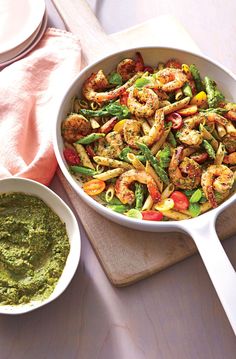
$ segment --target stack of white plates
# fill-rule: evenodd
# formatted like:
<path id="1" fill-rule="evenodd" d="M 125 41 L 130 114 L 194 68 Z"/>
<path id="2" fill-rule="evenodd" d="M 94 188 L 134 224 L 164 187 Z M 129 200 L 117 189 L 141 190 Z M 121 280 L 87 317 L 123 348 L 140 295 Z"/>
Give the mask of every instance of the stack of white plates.
<path id="1" fill-rule="evenodd" d="M 25 56 L 39 41 L 45 32 L 47 24 L 47 18 L 45 0 L 0 0 L 0 68 L 4 67 L 9 64 Z"/>

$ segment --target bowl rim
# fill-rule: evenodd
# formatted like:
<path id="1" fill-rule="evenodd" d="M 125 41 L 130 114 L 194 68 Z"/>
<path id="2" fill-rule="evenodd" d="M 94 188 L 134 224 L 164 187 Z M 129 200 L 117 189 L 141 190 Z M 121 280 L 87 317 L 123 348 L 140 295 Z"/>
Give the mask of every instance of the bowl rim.
<path id="1" fill-rule="evenodd" d="M 207 56 L 183 49 L 165 46 L 141 46 L 139 47 L 130 47 L 114 52 L 108 54 L 83 68 L 79 74 L 73 79 L 65 91 L 60 103 L 56 116 L 55 126 L 53 133 L 53 141 L 54 151 L 60 168 L 65 177 L 74 190 L 82 199 L 86 203 L 93 209 L 107 218 L 115 222 L 130 228 L 136 228 L 145 231 L 152 231 L 157 232 L 163 230 L 174 230 L 186 227 L 186 223 L 192 223 L 197 221 L 203 216 L 210 219 L 215 220 L 218 215 L 226 208 L 232 204 L 236 199 L 236 192 L 230 196 L 227 200 L 223 202 L 216 208 L 210 210 L 202 214 L 198 217 L 179 221 L 171 221 L 166 222 L 134 219 L 115 212 L 109 209 L 85 193 L 82 189 L 76 182 L 75 178 L 69 173 L 59 149 L 57 132 L 58 124 L 62 122 L 61 114 L 70 91 L 85 73 L 93 69 L 94 67 L 115 56 L 121 55 L 122 53 L 142 51 L 147 49 L 164 51 L 163 50 L 171 51 L 193 56 L 200 59 L 208 62 L 231 77 L 236 82 L 236 75 L 224 66 Z M 78 84 L 78 90 L 82 86 Z"/>
<path id="2" fill-rule="evenodd" d="M 20 177 L 15 177 L 0 178 L 0 195 L 4 193 L 13 193 L 17 192 L 36 196 L 42 200 L 48 207 L 52 209 L 55 214 L 65 223 L 64 218 L 60 215 L 58 213 L 56 209 L 51 207 L 49 203 L 44 200 L 41 196 L 41 192 L 44 192 L 48 197 L 48 199 L 53 198 L 62 206 L 67 213 L 68 218 L 69 216 L 73 227 L 73 239 L 76 235 L 76 241 L 72 240 L 72 236 L 68 235 L 68 229 L 67 232 L 70 244 L 70 249 L 61 275 L 53 291 L 50 296 L 42 300 L 36 301 L 31 301 L 27 303 L 16 305 L 0 305 L 0 314 L 9 315 L 15 315 L 24 314 L 32 311 L 44 306 L 58 298 L 66 289 L 69 285 L 75 274 L 80 260 L 81 252 L 81 240 L 80 229 L 76 218 L 70 207 L 66 204 L 64 200 L 52 190 L 43 184 L 31 179 Z M 3 182 L 8 183 L 15 182 L 16 190 L 2 191 L 1 188 Z M 65 281 L 58 287 L 59 281 L 63 274 L 67 269 L 68 271 L 67 276 Z M 24 190 L 18 190 L 16 185 L 20 183 L 24 184 Z M 32 186 L 37 194 L 28 189 L 28 186 Z M 69 263 L 69 259 L 74 260 Z M 69 258 L 72 253 L 73 257 Z"/>

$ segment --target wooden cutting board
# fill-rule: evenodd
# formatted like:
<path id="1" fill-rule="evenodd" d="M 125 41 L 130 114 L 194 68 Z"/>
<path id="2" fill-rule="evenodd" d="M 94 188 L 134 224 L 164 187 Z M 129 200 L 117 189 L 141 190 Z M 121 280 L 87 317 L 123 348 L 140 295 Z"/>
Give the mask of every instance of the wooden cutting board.
<path id="1" fill-rule="evenodd" d="M 145 278 L 178 262 L 188 257 L 196 252 L 196 248 L 191 238 L 179 233 L 156 233 L 142 232 L 126 228 L 107 220 L 85 204 L 69 185 L 59 169 L 58 175 L 83 225 L 96 254 L 100 261 L 109 280 L 116 286 L 125 286 Z M 71 0 L 53 0 L 64 21 L 66 28 L 80 36 L 85 64 L 95 59 L 120 48 L 150 45 L 176 47 L 200 53 L 196 45 L 180 24 L 171 16 L 164 16 L 156 18 L 125 31 L 107 36 L 102 29 L 85 1 L 79 0 L 75 2 Z M 232 219 L 236 214 L 236 204 L 226 210 L 219 218 L 217 222 L 217 231 L 221 240 L 236 234 L 236 223 Z M 162 28 L 168 29 L 168 32 L 163 33 Z"/>

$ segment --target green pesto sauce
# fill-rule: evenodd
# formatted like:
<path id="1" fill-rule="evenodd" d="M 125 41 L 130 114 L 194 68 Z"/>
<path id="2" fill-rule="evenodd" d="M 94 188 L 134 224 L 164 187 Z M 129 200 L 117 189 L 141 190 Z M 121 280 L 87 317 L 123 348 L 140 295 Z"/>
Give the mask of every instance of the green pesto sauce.
<path id="1" fill-rule="evenodd" d="M 8 193 L 0 195 L 0 305 L 15 305 L 28 302 L 34 300 L 41 300 L 47 298 L 53 291 L 57 282 L 61 275 L 69 252 L 70 246 L 65 224 L 60 219 L 44 202 L 37 197 L 15 192 L 17 193 Z"/>

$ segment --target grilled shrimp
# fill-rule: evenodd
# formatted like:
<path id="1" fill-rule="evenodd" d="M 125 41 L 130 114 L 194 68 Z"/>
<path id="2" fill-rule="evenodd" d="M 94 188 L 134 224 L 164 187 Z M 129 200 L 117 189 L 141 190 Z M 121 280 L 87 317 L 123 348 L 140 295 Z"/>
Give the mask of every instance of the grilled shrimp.
<path id="1" fill-rule="evenodd" d="M 165 69 L 158 71 L 156 75 L 156 79 L 161 86 L 161 89 L 166 92 L 171 92 L 176 90 L 180 88 L 184 85 L 184 83 L 188 81 L 187 77 L 183 72 L 182 70 L 174 68 L 165 68 Z"/>
<path id="2" fill-rule="evenodd" d="M 203 139 L 201 133 L 197 130 L 194 128 L 200 125 L 199 124 L 205 121 L 205 116 L 201 114 L 198 114 L 193 116 L 189 117 L 184 120 L 184 125 L 178 132 L 178 139 L 183 143 L 189 146 L 199 146 L 202 142 Z"/>
<path id="3" fill-rule="evenodd" d="M 236 152 L 236 137 L 230 136 L 231 135 L 226 135 L 223 139 L 222 141 L 226 148 L 228 152 L 233 153 L 231 152 Z"/>
<path id="4" fill-rule="evenodd" d="M 118 132 L 115 131 L 108 133 L 105 138 L 103 138 L 99 139 L 96 154 L 100 156 L 112 158 L 116 158 L 119 157 L 120 153 L 124 147 L 121 135 Z"/>
<path id="5" fill-rule="evenodd" d="M 124 127 L 124 138 L 125 142 L 131 146 L 133 148 L 138 148 L 138 147 L 135 142 L 139 142 L 144 143 L 148 146 L 151 146 L 154 142 L 159 140 L 164 131 L 164 114 L 163 110 L 159 110 L 155 112 L 155 117 L 153 125 L 150 130 L 148 134 L 149 135 L 140 136 L 141 126 L 141 122 L 136 120 L 126 120 Z"/>
<path id="6" fill-rule="evenodd" d="M 217 203 L 215 195 L 214 190 L 222 194 L 224 194 L 228 192 L 232 187 L 234 182 L 234 174 L 227 166 L 223 165 L 210 165 L 202 175 L 201 182 L 202 187 L 205 194 L 205 195 L 211 204 L 213 208 L 217 207 Z"/>
<path id="7" fill-rule="evenodd" d="M 226 130 L 229 136 L 236 137 L 236 129 L 232 122 L 233 121 L 231 121 L 220 115 L 215 113 L 211 113 L 207 115 L 207 119 L 208 123 L 214 122 L 219 124 L 225 127 Z"/>
<path id="8" fill-rule="evenodd" d="M 147 173 L 144 171 L 139 171 L 134 169 L 130 169 L 132 170 L 127 171 L 122 174 L 121 175 L 116 182 L 115 189 L 116 195 L 123 204 L 127 204 L 131 205 L 134 201 L 135 200 L 135 196 L 134 192 L 129 189 L 129 187 L 132 183 L 136 181 L 143 184 L 146 184 L 149 192 L 154 202 L 158 202 L 161 198 L 161 195 L 159 191 L 156 183 L 152 177 Z"/>
<path id="9" fill-rule="evenodd" d="M 201 173 L 202 173 L 200 165 L 192 159 L 185 157 L 180 164 L 181 159 L 181 155 L 183 150 L 183 146 L 178 146 L 175 150 L 171 159 L 170 165 L 168 170 L 170 178 L 173 184 L 177 187 L 183 189 L 193 189 L 197 187 L 200 183 L 201 179 Z"/>
<path id="10" fill-rule="evenodd" d="M 228 155 L 225 155 L 223 159 L 223 163 L 225 163 L 231 165 L 236 165 L 236 152 L 233 152 Z"/>
<path id="11" fill-rule="evenodd" d="M 62 135 L 65 140 L 69 143 L 71 143 L 75 142 L 81 138 L 82 137 L 87 135 L 92 132 L 92 130 L 90 122 L 83 116 L 79 114 L 70 114 L 62 123 Z"/>
<path id="12" fill-rule="evenodd" d="M 178 133 L 178 139 L 183 143 L 189 146 L 199 146 L 202 142 L 202 137 L 201 133 L 197 130 L 193 129 L 191 129 L 188 127 L 183 127 Z"/>
<path id="13" fill-rule="evenodd" d="M 98 92 L 106 89 L 109 87 L 109 83 L 103 71 L 99 70 L 97 73 L 93 73 L 84 83 L 82 88 L 82 92 L 84 96 L 87 100 L 93 101 L 97 103 L 100 103 L 114 99 L 120 96 L 124 90 L 131 86 L 140 75 L 138 74 L 135 75 L 128 81 L 123 85 L 113 90 L 112 90 L 105 92 Z"/>
<path id="14" fill-rule="evenodd" d="M 138 117 L 142 117 L 147 118 L 152 116 L 158 108 L 159 106 L 159 99 L 157 94 L 152 90 L 148 88 L 144 88 L 140 90 L 137 88 L 132 87 L 129 91 L 127 102 L 127 105 L 129 109 L 132 114 Z"/>
<path id="15" fill-rule="evenodd" d="M 142 57 L 140 53 L 138 51 L 136 54 L 136 58 L 135 60 L 131 59 L 125 59 L 120 62 L 117 66 L 117 73 L 119 73 L 124 81 L 126 81 L 128 80 L 138 72 L 143 71 L 144 67 L 144 65 Z"/>

